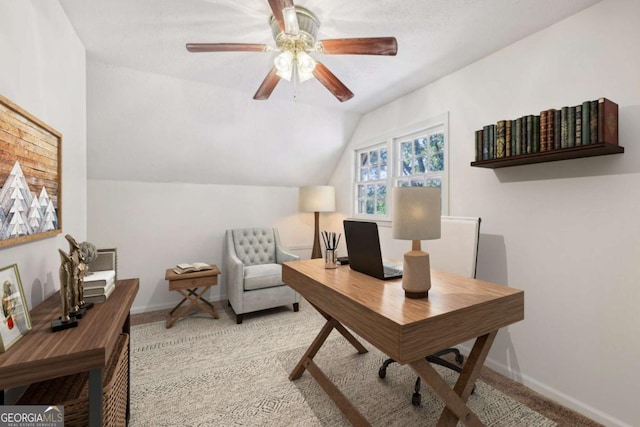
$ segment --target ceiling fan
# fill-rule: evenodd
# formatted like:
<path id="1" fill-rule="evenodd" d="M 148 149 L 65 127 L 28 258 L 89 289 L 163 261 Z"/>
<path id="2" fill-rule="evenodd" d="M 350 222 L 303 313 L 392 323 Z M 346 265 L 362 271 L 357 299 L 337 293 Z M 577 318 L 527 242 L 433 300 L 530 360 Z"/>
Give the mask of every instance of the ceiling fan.
<path id="1" fill-rule="evenodd" d="M 268 0 L 272 13 L 270 20 L 276 50 L 281 52 L 274 60 L 274 64 L 252 99 L 267 100 L 281 79 L 303 82 L 314 77 L 322 84 L 341 102 L 351 99 L 354 95 L 328 68 L 309 55 L 310 51 L 325 54 L 346 54 L 395 56 L 397 52 L 397 42 L 395 37 L 353 38 L 331 39 L 316 41 L 317 32 L 320 22 L 312 12 L 302 7 L 294 5 L 293 0 Z M 185 45 L 189 52 L 269 52 L 275 50 L 271 46 L 264 44 L 238 43 L 189 43 Z"/>

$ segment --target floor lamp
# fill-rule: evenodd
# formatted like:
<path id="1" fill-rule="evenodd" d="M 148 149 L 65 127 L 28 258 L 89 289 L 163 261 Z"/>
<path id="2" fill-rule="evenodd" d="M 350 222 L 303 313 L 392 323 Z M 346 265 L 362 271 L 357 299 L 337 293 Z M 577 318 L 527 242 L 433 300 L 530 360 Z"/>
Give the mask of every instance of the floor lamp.
<path id="1" fill-rule="evenodd" d="M 429 253 L 421 251 L 421 240 L 439 239 L 441 235 L 441 192 L 440 188 L 422 187 L 394 187 L 392 191 L 392 234 L 394 239 L 412 240 L 412 250 L 404 254 L 403 277 L 402 283 L 406 298 L 420 298 L 427 297 L 431 286 Z"/>
<path id="2" fill-rule="evenodd" d="M 320 245 L 319 226 L 319 212 L 331 212 L 335 211 L 335 189 L 331 186 L 305 186 L 299 188 L 299 209 L 303 212 L 313 212 L 315 217 L 314 241 L 312 250 L 311 259 L 322 258 L 322 254 Z"/>

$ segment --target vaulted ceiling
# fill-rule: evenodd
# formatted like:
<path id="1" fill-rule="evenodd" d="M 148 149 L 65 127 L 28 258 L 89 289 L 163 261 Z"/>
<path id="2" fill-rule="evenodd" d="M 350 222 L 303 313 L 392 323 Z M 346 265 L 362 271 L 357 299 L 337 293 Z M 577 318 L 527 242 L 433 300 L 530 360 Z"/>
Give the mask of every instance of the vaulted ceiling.
<path id="1" fill-rule="evenodd" d="M 323 159 L 322 170 L 307 170 L 318 184 L 328 179 L 327 164 L 334 166 L 358 121 L 354 118 L 442 77 L 597 2 L 592 0 L 299 0 L 295 4 L 310 9 L 321 20 L 317 39 L 388 36 L 395 36 L 398 42 L 398 56 L 329 55 L 311 54 L 332 71 L 356 96 L 342 104 L 314 78 L 296 86 L 297 104 L 342 118 L 314 124 L 319 128 L 341 126 L 328 134 L 336 139 L 328 150 L 308 135 L 314 132 L 311 118 L 315 113 L 309 112 L 308 126 L 292 126 L 274 138 L 274 152 L 299 143 L 295 151 L 311 159 Z M 274 44 L 268 22 L 271 11 L 267 0 L 59 0 L 86 49 L 89 62 L 187 81 L 229 94 L 237 101 L 220 108 L 248 108 L 239 99 L 259 105 L 249 107 L 255 114 L 284 116 L 274 122 L 274 128 L 291 121 L 288 111 L 296 108 L 281 107 L 293 103 L 293 84 L 281 80 L 268 101 L 255 101 L 251 99 L 270 68 L 277 52 L 189 53 L 185 48 L 185 43 L 220 42 Z M 288 177 L 290 173 L 267 182 L 279 185 L 301 185 Z M 107 145 L 100 149 L 101 136 L 93 134 L 97 149 L 88 154 L 106 154 Z M 219 177 L 195 177 L 189 181 L 226 182 Z M 138 176 L 132 172 L 130 179 L 157 180 L 152 176 Z M 265 182 L 257 177 L 247 177 L 246 183 Z M 176 177 L 186 171 L 174 170 Z M 97 177 L 102 177 L 96 162 Z"/>

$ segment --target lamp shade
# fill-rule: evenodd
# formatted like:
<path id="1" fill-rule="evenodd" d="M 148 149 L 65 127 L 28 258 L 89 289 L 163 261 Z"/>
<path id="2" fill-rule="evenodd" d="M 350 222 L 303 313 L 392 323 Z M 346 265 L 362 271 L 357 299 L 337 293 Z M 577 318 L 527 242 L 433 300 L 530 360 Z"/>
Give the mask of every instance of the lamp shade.
<path id="1" fill-rule="evenodd" d="M 335 188 L 332 186 L 305 186 L 299 188 L 299 210 L 305 212 L 331 212 L 335 211 Z"/>
<path id="2" fill-rule="evenodd" d="M 394 187 L 392 190 L 392 205 L 393 209 L 392 222 L 392 234 L 394 239 L 411 240 L 427 240 L 440 238 L 441 234 L 441 190 L 437 188 L 427 187 Z"/>

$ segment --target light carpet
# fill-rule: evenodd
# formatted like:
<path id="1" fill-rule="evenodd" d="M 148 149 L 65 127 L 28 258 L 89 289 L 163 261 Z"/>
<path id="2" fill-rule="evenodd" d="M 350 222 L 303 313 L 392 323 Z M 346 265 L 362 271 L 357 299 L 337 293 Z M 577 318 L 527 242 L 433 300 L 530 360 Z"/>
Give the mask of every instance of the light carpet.
<path id="1" fill-rule="evenodd" d="M 231 426 L 349 426 L 349 422 L 307 372 L 297 381 L 289 381 L 288 375 L 323 325 L 325 320 L 304 301 L 298 314 L 285 308 L 247 317 L 242 325 L 236 325 L 234 316 L 222 311 L 218 320 L 202 315 L 182 319 L 168 330 L 162 321 L 131 327 L 131 426 L 180 426 L 184 427 Z M 410 404 L 415 376 L 408 366 L 391 365 L 384 380 L 378 378 L 378 368 L 386 356 L 362 339 L 369 352 L 361 356 L 337 331 L 333 332 L 314 360 L 373 426 L 434 426 L 444 406 L 426 384 L 422 388 L 422 405 L 416 408 Z M 479 380 L 468 404 L 485 425 L 509 427 L 524 426 L 555 426 L 554 422 Z M 458 375 L 445 368 L 435 367 L 451 386 Z"/>

